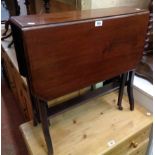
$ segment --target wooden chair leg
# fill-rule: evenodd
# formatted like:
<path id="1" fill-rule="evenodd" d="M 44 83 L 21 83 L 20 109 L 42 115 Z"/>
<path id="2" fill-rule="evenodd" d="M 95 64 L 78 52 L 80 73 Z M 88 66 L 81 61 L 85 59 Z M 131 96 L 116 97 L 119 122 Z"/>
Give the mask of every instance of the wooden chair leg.
<path id="1" fill-rule="evenodd" d="M 119 110 L 123 110 L 122 104 L 122 100 L 124 91 L 124 88 L 126 83 L 127 77 L 127 73 L 123 73 L 121 79 L 121 84 L 120 85 L 118 99 L 118 104 L 117 102 L 118 108 Z"/>
<path id="2" fill-rule="evenodd" d="M 2 36 L 6 36 L 7 33 L 9 28 L 10 23 L 8 19 L 5 23 L 5 31 L 2 35 Z"/>
<path id="3" fill-rule="evenodd" d="M 8 35 L 1 38 L 2 41 L 8 38 L 13 34 L 11 33 L 8 34 Z M 14 43 L 12 39 L 11 43 L 9 43 L 8 48 L 12 48 L 11 47 L 13 44 Z"/>
<path id="4" fill-rule="evenodd" d="M 133 83 L 135 72 L 136 71 L 130 71 L 129 74 L 127 88 L 128 95 L 130 107 L 130 110 L 133 111 L 134 109 L 134 103 L 133 90 Z"/>
<path id="5" fill-rule="evenodd" d="M 42 0 L 44 1 L 44 5 L 45 13 L 49 13 L 50 11 L 50 9 L 49 0 Z"/>
<path id="6" fill-rule="evenodd" d="M 45 139 L 45 140 L 47 147 L 48 151 L 48 155 L 53 155 L 53 148 L 50 134 L 49 129 L 49 123 L 47 114 L 47 110 L 46 103 L 44 102 L 39 101 L 38 103 L 40 116 L 42 127 Z"/>
<path id="7" fill-rule="evenodd" d="M 2 41 L 8 38 L 13 34 L 11 33 L 9 33 L 9 34 L 1 38 Z"/>

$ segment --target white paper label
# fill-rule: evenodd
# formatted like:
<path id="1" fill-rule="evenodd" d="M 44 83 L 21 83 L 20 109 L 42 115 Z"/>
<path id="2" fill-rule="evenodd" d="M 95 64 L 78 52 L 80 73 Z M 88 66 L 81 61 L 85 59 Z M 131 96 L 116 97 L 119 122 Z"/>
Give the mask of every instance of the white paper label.
<path id="1" fill-rule="evenodd" d="M 102 20 L 98 20 L 96 21 L 95 22 L 95 27 L 98 27 L 103 25 L 103 21 Z"/>
<path id="2" fill-rule="evenodd" d="M 26 24 L 31 25 L 35 25 L 35 23 L 33 22 L 29 22 Z"/>
<path id="3" fill-rule="evenodd" d="M 146 113 L 147 116 L 151 116 L 151 113 L 149 112 Z"/>
<path id="4" fill-rule="evenodd" d="M 111 147 L 116 144 L 115 140 L 112 140 L 107 143 L 109 147 Z"/>

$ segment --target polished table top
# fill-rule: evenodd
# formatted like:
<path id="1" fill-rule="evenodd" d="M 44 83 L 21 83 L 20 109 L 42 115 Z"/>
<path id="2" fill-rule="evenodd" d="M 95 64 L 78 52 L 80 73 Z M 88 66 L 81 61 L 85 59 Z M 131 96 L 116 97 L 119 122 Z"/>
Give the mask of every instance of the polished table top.
<path id="1" fill-rule="evenodd" d="M 119 8 L 115 8 L 87 11 L 77 11 L 62 13 L 56 13 L 45 15 L 37 15 L 21 17 L 14 17 L 11 19 L 12 25 L 15 25 L 21 32 L 21 38 L 23 41 L 23 55 L 25 55 L 25 60 L 27 65 L 29 84 L 31 89 L 34 94 L 46 100 L 50 100 L 96 83 L 113 77 L 134 69 L 140 60 L 143 52 L 145 36 L 147 29 L 149 15 L 148 11 L 129 7 L 121 7 Z M 15 36 L 17 33 L 17 29 L 15 29 Z"/>
<path id="2" fill-rule="evenodd" d="M 108 8 L 89 10 L 85 10 L 81 11 L 75 10 L 76 11 L 58 12 L 46 14 L 41 14 L 25 16 L 11 17 L 11 21 L 16 23 L 16 24 L 22 28 L 27 27 L 41 26 L 45 24 L 46 25 L 51 24 L 55 24 L 67 22 L 73 22 L 81 20 L 85 20 L 92 19 L 111 17 L 123 15 L 133 14 L 137 14 L 143 12 L 149 12 L 146 10 L 137 8 L 129 7 L 117 7 L 113 8 Z"/>

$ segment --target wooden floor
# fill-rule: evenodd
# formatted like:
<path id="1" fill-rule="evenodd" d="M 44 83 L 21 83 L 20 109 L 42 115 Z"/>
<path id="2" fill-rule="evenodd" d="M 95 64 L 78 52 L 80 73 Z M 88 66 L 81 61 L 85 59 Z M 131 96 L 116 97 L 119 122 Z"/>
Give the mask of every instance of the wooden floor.
<path id="1" fill-rule="evenodd" d="M 115 147 L 116 144 L 119 144 L 123 141 L 127 141 L 133 134 L 137 132 L 141 135 L 145 135 L 149 133 L 149 131 L 140 133 L 143 128 L 148 126 L 152 123 L 152 118 L 146 110 L 141 107 L 137 105 L 134 111 L 130 111 L 128 101 L 125 96 L 123 100 L 124 111 L 119 111 L 116 104 L 117 100 L 117 93 L 112 93 L 107 95 L 99 97 L 86 101 L 86 102 L 66 110 L 50 118 L 51 127 L 50 128 L 50 132 L 52 136 L 54 149 L 54 155 L 99 155 L 107 153 L 111 147 L 111 141 L 115 142 L 112 147 Z M 30 155 L 47 155 L 47 149 L 44 140 L 41 128 L 40 126 L 34 127 L 33 126 L 31 121 L 20 126 L 23 136 L 27 145 Z M 143 136 L 138 135 L 136 140 L 140 142 L 144 141 Z M 124 147 L 120 149 L 128 149 L 128 147 Z M 130 143 L 131 139 L 127 142 Z"/>

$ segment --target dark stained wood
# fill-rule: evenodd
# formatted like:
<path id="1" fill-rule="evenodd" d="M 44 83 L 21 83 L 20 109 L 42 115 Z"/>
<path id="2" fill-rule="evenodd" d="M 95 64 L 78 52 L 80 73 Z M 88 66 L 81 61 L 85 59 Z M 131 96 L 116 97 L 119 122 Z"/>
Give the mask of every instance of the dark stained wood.
<path id="1" fill-rule="evenodd" d="M 127 90 L 129 99 L 130 109 L 132 112 L 134 109 L 134 103 L 133 90 L 133 83 L 135 72 L 136 71 L 130 71 L 129 74 L 128 79 Z"/>
<path id="2" fill-rule="evenodd" d="M 132 111 L 134 107 L 132 87 L 133 81 L 133 72 L 129 72 L 135 69 L 142 56 L 144 45 L 145 36 L 147 29 L 149 15 L 148 11 L 124 7 L 125 8 L 105 9 L 101 10 L 85 11 L 80 12 L 78 11 L 45 15 L 41 15 L 20 17 L 14 17 L 10 19 L 13 32 L 13 37 L 16 41 L 20 39 L 20 46 L 15 45 L 17 56 L 20 60 L 19 65 L 21 65 L 21 69 L 27 78 L 29 86 L 33 96 L 35 96 L 39 102 L 38 103 L 40 117 L 49 155 L 53 154 L 52 144 L 49 132 L 49 126 L 46 103 L 48 101 L 80 89 L 94 84 L 101 81 L 106 80 L 127 72 L 129 73 L 128 90 L 130 104 L 130 108 Z M 119 107 L 121 107 L 121 102 L 124 86 L 126 82 L 126 74 L 124 74 L 120 92 Z M 99 20 L 103 22 L 102 26 L 96 27 L 95 23 Z M 16 31 L 21 36 L 16 38 Z"/>
<path id="3" fill-rule="evenodd" d="M 49 6 L 48 5 L 49 9 L 48 10 L 50 13 L 55 12 L 62 12 L 66 11 L 77 10 L 77 9 L 75 5 L 71 5 L 57 0 L 50 0 L 48 4 Z M 43 2 L 36 0 L 25 0 L 25 4 L 27 9 L 27 13 L 30 14 L 41 14 L 46 13 L 46 9 L 44 8 L 45 4 L 44 6 L 45 3 L 43 3 L 44 0 L 41 1 Z"/>
<path id="4" fill-rule="evenodd" d="M 31 13 L 30 8 L 30 1 L 29 0 L 25 0 L 24 4 L 25 4 L 27 12 L 27 15 L 30 15 L 30 11 Z M 32 1 L 32 6 L 34 4 L 32 0 L 31 3 Z"/>
<path id="5" fill-rule="evenodd" d="M 148 11 L 141 9 L 142 10 L 137 10 L 137 8 L 129 7 L 115 7 L 117 8 L 112 8 L 96 9 L 92 10 L 74 11 L 60 12 L 56 12 L 48 14 L 41 14 L 33 15 L 18 17 L 13 17 L 12 16 L 11 21 L 16 24 L 20 27 L 22 28 L 27 27 L 41 26 L 51 24 L 55 24 L 67 22 L 73 22 L 82 20 L 86 20 L 91 19 L 89 20 L 100 18 L 110 17 L 114 18 L 115 15 L 117 19 L 119 15 L 120 16 L 124 16 L 135 15 L 137 12 L 137 14 L 144 13 L 148 12 Z M 35 23 L 34 25 L 28 23 Z"/>
<path id="6" fill-rule="evenodd" d="M 128 73 L 123 73 L 121 78 L 121 82 L 119 90 L 118 103 L 117 102 L 119 110 L 123 110 L 122 104 L 122 100 L 124 91 L 125 83 L 126 85 L 127 77 Z"/>
<path id="7" fill-rule="evenodd" d="M 124 8 L 119 12 L 126 15 L 115 15 L 115 17 L 109 17 L 105 12 L 101 17 L 102 11 L 100 10 L 92 11 L 91 18 L 100 15 L 99 19 L 103 21 L 103 26 L 99 27 L 95 27 L 95 21 L 86 19 L 75 22 L 71 22 L 51 24 L 47 19 L 47 15 L 25 17 L 16 17 L 12 19 L 12 22 L 16 21 L 19 25 L 23 26 L 22 30 L 24 42 L 25 52 L 27 59 L 30 85 L 33 93 L 37 96 L 46 100 L 50 100 L 55 98 L 85 87 L 100 81 L 108 79 L 127 71 L 134 69 L 141 58 L 143 51 L 145 34 L 146 34 L 149 15 L 147 11 L 141 11 L 137 13 L 132 13 L 124 14 L 130 10 L 128 8 L 126 12 Z M 25 22 L 21 23 L 25 18 L 25 21 L 30 21 L 35 17 L 37 18 L 33 22 L 38 21 L 37 26 L 30 27 L 26 27 Z M 72 14 L 72 21 L 76 19 L 73 15 L 82 14 L 77 19 L 87 18 L 89 16 L 85 11 L 81 13 L 77 11 Z M 62 13 L 61 21 L 65 21 L 67 16 L 70 12 L 66 16 Z M 56 17 L 54 19 L 50 18 L 50 22 L 55 21 Z M 107 14 L 114 14 L 110 10 Z M 41 23 L 37 20 L 42 18 Z M 114 9 L 115 13 L 119 11 Z M 39 25 L 44 22 L 44 25 Z M 60 21 L 59 17 L 57 21 Z"/>
<path id="8" fill-rule="evenodd" d="M 85 101 L 90 100 L 98 96 L 104 95 L 109 93 L 113 91 L 115 91 L 119 89 L 120 82 L 116 81 L 112 82 L 111 82 L 104 85 L 104 87 L 102 87 L 92 91 L 93 90 L 88 91 L 87 93 L 74 98 L 70 100 L 66 101 L 61 104 L 56 105 L 49 108 L 48 109 L 48 116 L 55 115 L 53 114 L 59 113 L 67 109 L 71 108 L 71 107 L 79 104 L 83 104 Z"/>
<path id="9" fill-rule="evenodd" d="M 22 32 L 20 28 L 15 25 L 14 26 L 11 22 L 11 26 L 13 38 L 15 48 L 18 64 L 19 70 L 21 75 L 26 76 L 28 73 L 25 59 L 24 50 L 23 40 L 22 36 Z"/>
<path id="10" fill-rule="evenodd" d="M 49 121 L 47 115 L 46 103 L 40 103 L 43 101 L 38 101 L 39 110 L 41 122 L 42 123 L 42 127 L 45 139 L 47 146 L 48 151 L 48 155 L 53 155 L 53 151 L 52 142 L 50 136 L 51 138 L 49 131 Z"/>
<path id="11" fill-rule="evenodd" d="M 137 68 L 136 69 L 136 75 L 143 78 L 147 80 L 153 84 L 153 52 L 151 53 L 147 53 L 145 56 L 144 54 Z"/>
<path id="12" fill-rule="evenodd" d="M 49 13 L 50 11 L 50 7 L 49 0 L 43 0 L 44 2 L 44 8 L 46 13 Z"/>
<path id="13" fill-rule="evenodd" d="M 51 7 L 50 11 L 53 12 L 61 12 L 70 11 L 77 10 L 78 9 L 76 5 L 77 4 L 73 5 L 63 2 L 55 0 L 50 0 L 50 5 L 51 3 L 50 9 Z"/>
<path id="14" fill-rule="evenodd" d="M 136 69 L 136 75 L 137 75 L 145 79 L 146 79 L 153 84 L 153 0 L 150 0 L 149 8 L 148 6 L 150 12 L 149 19 L 148 30 L 145 41 L 144 51 L 143 56 L 141 60 Z"/>
<path id="15" fill-rule="evenodd" d="M 16 16 L 14 15 L 19 16 L 20 14 L 20 7 L 17 0 L 5 0 L 4 4 L 5 2 L 6 6 L 7 10 L 8 8 L 9 16 Z M 4 36 L 0 39 L 4 40 L 10 37 L 12 35 L 11 31 L 8 35 L 7 32 L 8 32 L 10 23 L 8 19 L 6 22 L 5 20 L 5 32 L 1 35 Z M 13 41 L 11 41 L 12 42 L 8 45 L 9 49 L 13 44 Z"/>

